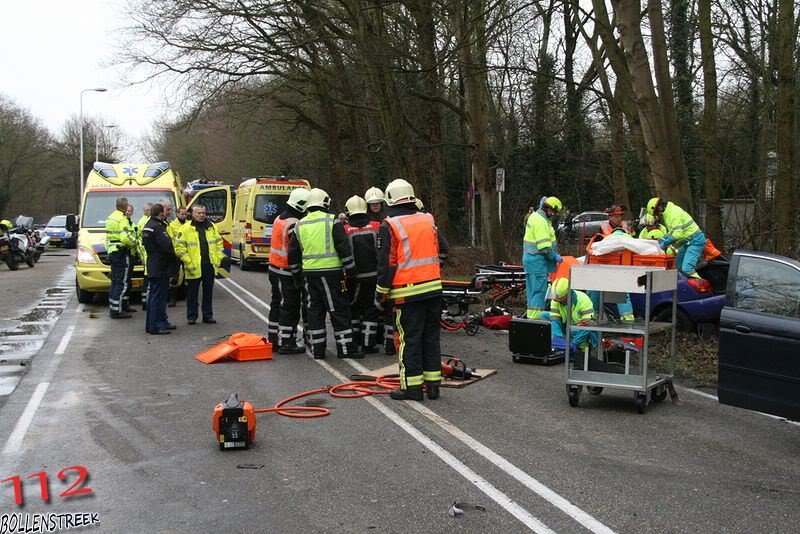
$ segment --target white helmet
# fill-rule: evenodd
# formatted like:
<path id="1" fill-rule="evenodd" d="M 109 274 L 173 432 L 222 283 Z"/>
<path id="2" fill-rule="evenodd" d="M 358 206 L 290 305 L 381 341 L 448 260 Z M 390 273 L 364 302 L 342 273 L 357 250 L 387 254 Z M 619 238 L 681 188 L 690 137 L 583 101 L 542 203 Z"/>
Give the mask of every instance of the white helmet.
<path id="1" fill-rule="evenodd" d="M 385 193 L 386 202 L 388 206 L 393 206 L 404 203 L 414 203 L 416 199 L 414 192 L 413 186 L 405 180 L 401 179 L 395 179 L 387 187 Z"/>
<path id="2" fill-rule="evenodd" d="M 364 196 L 365 201 L 369 204 L 373 203 L 377 203 L 384 202 L 384 194 L 382 190 L 376 187 L 372 187 L 367 190 Z"/>
<path id="3" fill-rule="evenodd" d="M 309 208 L 316 207 L 320 207 L 327 210 L 330 205 L 330 198 L 327 193 L 323 190 L 318 188 L 313 188 L 309 193 L 307 202 L 306 207 Z"/>
<path id="4" fill-rule="evenodd" d="M 415 201 L 416 206 L 418 210 L 423 211 L 424 209 L 424 204 L 418 197 Z"/>
<path id="5" fill-rule="evenodd" d="M 300 212 L 305 212 L 310 192 L 306 189 L 302 187 L 298 187 L 291 192 L 287 201 L 287 204 L 291 207 Z"/>
<path id="6" fill-rule="evenodd" d="M 345 205 L 345 212 L 348 217 L 357 214 L 366 214 L 368 209 L 367 202 L 362 198 L 358 196 L 351 196 L 347 201 Z"/>

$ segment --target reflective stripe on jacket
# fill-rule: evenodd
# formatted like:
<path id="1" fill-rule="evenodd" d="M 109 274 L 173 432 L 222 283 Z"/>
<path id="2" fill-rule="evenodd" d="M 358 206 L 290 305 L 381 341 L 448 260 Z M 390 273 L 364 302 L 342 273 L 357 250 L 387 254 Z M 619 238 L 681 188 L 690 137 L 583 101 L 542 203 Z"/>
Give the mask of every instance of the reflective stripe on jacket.
<path id="1" fill-rule="evenodd" d="M 594 315 L 593 304 L 590 297 L 586 293 L 577 290 L 573 290 L 571 324 L 575 326 L 578 322 L 593 319 Z M 564 327 L 566 326 L 567 308 L 566 302 L 562 303 L 552 299 L 550 309 L 550 317 L 551 321 L 559 321 Z"/>
<path id="2" fill-rule="evenodd" d="M 175 253 L 184 265 L 185 279 L 196 279 L 201 277 L 201 256 L 199 235 L 197 229 L 189 220 L 180 227 L 178 232 L 175 247 Z M 216 271 L 220 266 L 225 253 L 222 239 L 214 224 L 209 221 L 205 233 L 209 251 L 209 261 Z"/>
<path id="3" fill-rule="evenodd" d="M 342 267 L 342 262 L 333 243 L 332 231 L 336 219 L 334 215 L 321 211 L 313 211 L 295 224 L 295 235 L 302 251 L 302 271 L 327 270 Z"/>
<path id="4" fill-rule="evenodd" d="M 167 233 L 171 239 L 175 242 L 177 238 L 177 234 L 179 233 L 180 229 L 185 222 L 181 222 L 179 219 L 175 218 L 168 224 L 166 229 Z"/>
<path id="5" fill-rule="evenodd" d="M 391 288 L 377 287 L 378 292 L 388 292 L 389 298 L 393 300 L 442 291 L 438 234 L 433 216 L 427 213 L 418 212 L 413 214 L 387 217 L 384 222 L 389 225 L 391 240 L 389 254 L 389 267 L 395 267 Z"/>
<path id="6" fill-rule="evenodd" d="M 272 227 L 272 232 L 269 255 L 269 266 L 282 270 L 287 270 L 289 265 L 288 255 L 290 231 L 291 227 L 297 223 L 299 219 L 292 217 L 286 219 L 279 217 L 274 220 Z"/>
<path id="7" fill-rule="evenodd" d="M 662 218 L 668 234 L 673 236 L 677 246 L 689 240 L 695 234 L 700 231 L 700 228 L 689 214 L 681 208 L 669 201 L 663 213 Z"/>
<path id="8" fill-rule="evenodd" d="M 105 224 L 106 233 L 105 244 L 108 253 L 112 253 L 122 249 L 126 249 L 131 252 L 135 251 L 137 244 L 136 235 L 131 222 L 122 211 L 116 210 L 107 217 Z"/>
<path id="9" fill-rule="evenodd" d="M 523 245 L 524 252 L 531 254 L 547 254 L 554 246 L 556 241 L 555 232 L 549 220 L 540 209 L 530 215 L 527 219 Z"/>

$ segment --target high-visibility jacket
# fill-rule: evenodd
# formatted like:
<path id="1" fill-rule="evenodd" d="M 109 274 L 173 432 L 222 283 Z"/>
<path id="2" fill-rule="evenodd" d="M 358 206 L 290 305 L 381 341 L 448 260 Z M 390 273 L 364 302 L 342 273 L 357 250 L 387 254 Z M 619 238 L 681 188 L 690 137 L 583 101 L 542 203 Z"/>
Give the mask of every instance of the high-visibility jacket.
<path id="1" fill-rule="evenodd" d="M 289 246 L 290 230 L 299 220 L 294 217 L 288 217 L 286 218 L 278 217 L 273 222 L 269 256 L 269 266 L 271 271 L 287 275 L 292 274 L 288 271 L 289 263 L 288 254 Z"/>
<path id="2" fill-rule="evenodd" d="M 175 253 L 183 264 L 186 279 L 196 279 L 201 277 L 201 255 L 199 235 L 197 227 L 188 219 L 181 227 L 177 235 L 175 246 Z M 208 220 L 208 225 L 205 230 L 205 235 L 208 246 L 209 260 L 215 271 L 219 268 L 224 257 L 224 248 L 222 239 L 214 224 Z"/>
<path id="3" fill-rule="evenodd" d="M 149 221 L 150 217 L 149 215 L 142 215 L 136 224 L 137 228 L 138 228 L 139 232 L 141 232 L 147 222 Z"/>
<path id="4" fill-rule="evenodd" d="M 313 211 L 295 224 L 295 235 L 302 251 L 302 270 L 305 272 L 309 271 L 338 269 L 342 267 L 342 261 L 338 254 L 333 242 L 333 226 L 337 221 L 335 215 L 320 211 Z"/>
<path id="5" fill-rule="evenodd" d="M 659 224 L 657 228 L 649 229 L 646 227 L 641 230 L 639 234 L 639 239 L 649 239 L 656 240 L 660 239 L 666 235 L 666 229 L 663 225 Z"/>
<path id="6" fill-rule="evenodd" d="M 606 221 L 601 224 L 600 229 L 600 233 L 604 236 L 610 235 L 619 228 L 625 232 L 629 232 L 627 224 L 623 220 L 622 227 L 617 227 L 613 226 L 609 221 Z"/>
<path id="7" fill-rule="evenodd" d="M 121 250 L 131 252 L 135 252 L 137 245 L 137 240 L 132 223 L 122 211 L 116 210 L 107 217 L 105 224 L 106 233 L 105 244 L 108 253 L 113 253 Z"/>
<path id="8" fill-rule="evenodd" d="M 389 258 L 388 267 L 394 271 L 391 282 L 391 287 L 377 286 L 376 292 L 386 294 L 393 301 L 435 293 L 440 293 L 442 289 L 438 233 L 433 216 L 428 213 L 416 212 L 403 215 L 387 217 L 383 223 L 388 225 L 390 238 L 389 243 Z"/>
<path id="9" fill-rule="evenodd" d="M 552 252 L 555 246 L 556 240 L 555 232 L 550 221 L 544 214 L 542 210 L 538 210 L 530 215 L 527 219 L 523 245 L 523 249 L 525 253 L 534 254 L 543 254 L 549 256 Z"/>
<path id="10" fill-rule="evenodd" d="M 185 222 L 180 221 L 177 217 L 168 224 L 166 229 L 167 233 L 174 243 L 177 239 L 178 234 L 180 229 Z"/>
<path id="11" fill-rule="evenodd" d="M 572 303 L 571 324 L 575 325 L 581 321 L 590 320 L 594 318 L 594 310 L 592 300 L 584 291 L 573 290 Z M 550 313 L 550 320 L 558 322 L 558 326 L 562 328 L 566 328 L 567 309 L 567 305 L 566 301 L 562 303 L 555 300 L 551 300 Z M 554 331 L 554 336 L 559 334 Z"/>
<path id="12" fill-rule="evenodd" d="M 668 234 L 674 237 L 677 248 L 700 231 L 700 228 L 689 214 L 681 208 L 669 201 L 662 215 L 663 222 Z"/>

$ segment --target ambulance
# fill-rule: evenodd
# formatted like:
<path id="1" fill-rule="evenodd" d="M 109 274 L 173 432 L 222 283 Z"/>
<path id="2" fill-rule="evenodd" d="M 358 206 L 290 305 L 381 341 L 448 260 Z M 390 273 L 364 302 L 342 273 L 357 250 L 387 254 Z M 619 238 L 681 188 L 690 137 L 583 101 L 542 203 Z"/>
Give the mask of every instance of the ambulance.
<path id="1" fill-rule="evenodd" d="M 109 293 L 111 281 L 110 263 L 105 243 L 106 236 L 105 225 L 106 218 L 114 211 L 117 197 L 125 197 L 134 208 L 133 221 L 137 222 L 142 215 L 144 204 L 168 200 L 175 208 L 185 206 L 181 181 L 179 175 L 171 169 L 168 162 L 149 163 L 128 163 L 112 164 L 96 161 L 86 180 L 85 192 L 82 200 L 76 262 L 76 293 L 80 303 L 92 303 L 95 294 Z M 216 224 L 225 244 L 226 252 L 230 256 L 230 240 L 232 215 L 230 190 L 224 187 L 212 187 L 199 192 L 193 197 L 190 205 L 201 203 L 207 207 L 209 218 Z M 131 292 L 140 293 L 143 282 L 143 266 L 137 258 L 134 262 L 134 272 L 131 282 Z M 173 209 L 170 219 L 174 218 L 176 209 Z"/>
<path id="2" fill-rule="evenodd" d="M 241 270 L 246 271 L 256 264 L 266 264 L 268 260 L 272 231 L 272 224 L 276 217 L 284 210 L 286 202 L 291 192 L 298 187 L 310 189 L 310 184 L 306 179 L 280 176 L 264 176 L 264 177 L 245 179 L 237 188 L 233 224 L 232 251 L 232 259 L 239 262 Z"/>

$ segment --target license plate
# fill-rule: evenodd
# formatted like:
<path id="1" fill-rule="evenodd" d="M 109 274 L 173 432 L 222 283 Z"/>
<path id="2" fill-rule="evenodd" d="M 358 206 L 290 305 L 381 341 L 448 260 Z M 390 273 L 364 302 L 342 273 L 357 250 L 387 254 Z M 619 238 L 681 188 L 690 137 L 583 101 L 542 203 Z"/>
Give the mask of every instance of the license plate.
<path id="1" fill-rule="evenodd" d="M 132 288 L 141 288 L 143 284 L 143 279 L 133 279 L 132 282 Z"/>
<path id="2" fill-rule="evenodd" d="M 52 242 L 60 242 L 61 240 L 61 238 L 55 237 L 51 237 L 50 240 Z"/>

